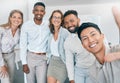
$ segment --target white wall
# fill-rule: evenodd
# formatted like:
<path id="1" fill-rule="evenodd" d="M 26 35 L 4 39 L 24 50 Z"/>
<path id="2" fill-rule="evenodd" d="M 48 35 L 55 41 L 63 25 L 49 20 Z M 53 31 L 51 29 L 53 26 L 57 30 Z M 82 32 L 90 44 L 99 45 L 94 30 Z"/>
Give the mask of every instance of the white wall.
<path id="1" fill-rule="evenodd" d="M 53 10 L 58 9 L 62 10 L 63 12 L 63 13 L 68 10 L 73 9 L 77 10 L 79 14 L 80 18 L 86 15 L 92 16 L 93 19 L 91 20 L 93 21 L 97 18 L 99 21 L 100 26 L 102 30 L 106 36 L 109 42 L 111 42 L 114 46 L 114 44 L 118 44 L 119 42 L 119 34 L 118 29 L 113 17 L 111 10 L 112 6 L 116 4 L 117 3 L 109 3 L 107 4 L 95 4 L 89 5 L 91 4 L 83 5 L 74 5 L 58 6 L 47 6 L 46 4 L 46 14 L 44 18 L 45 19 L 47 20 L 50 16 Z M 41 0 L 12 0 L 12 2 L 9 1 L 11 0 L 1 0 L 0 7 L 0 24 L 7 22 L 8 17 L 9 13 L 12 9 L 21 9 L 19 10 L 23 11 L 24 15 L 24 21 L 27 21 L 29 19 L 33 19 L 33 15 L 32 12 L 33 6 L 35 2 L 39 1 Z M 81 20 L 83 20 L 82 18 Z M 44 0 L 43 1 L 44 3 Z"/>
<path id="2" fill-rule="evenodd" d="M 45 19 L 47 20 L 50 16 L 53 10 L 60 9 L 62 12 L 63 10 L 63 13 L 68 10 L 74 9 L 75 11 L 76 9 L 81 19 L 81 16 L 85 16 L 84 17 L 87 15 L 89 17 L 88 20 L 88 21 L 92 20 L 91 21 L 95 22 L 96 18 L 98 22 L 95 23 L 99 23 L 101 29 L 107 38 L 109 43 L 110 42 L 111 42 L 113 46 L 114 45 L 119 43 L 119 32 L 113 16 L 112 14 L 112 10 L 111 9 L 113 5 L 116 5 L 116 3 L 111 3 L 106 4 L 94 4 L 90 5 L 92 4 L 82 5 L 72 5 L 68 6 L 70 5 L 66 6 L 47 6 L 46 9 L 46 14 L 44 18 Z M 34 2 L 29 3 L 29 9 L 30 7 L 29 11 L 30 9 L 29 14 L 29 19 L 30 19 L 34 18 L 32 16 L 32 12 L 31 14 L 32 7 L 35 2 L 39 1 L 40 0 L 33 1 L 35 0 L 30 0 Z M 81 20 L 85 20 L 84 19 L 83 17 L 82 18 Z M 118 4 L 117 5 L 118 7 Z"/>
<path id="3" fill-rule="evenodd" d="M 0 24 L 6 23 L 7 22 L 10 11 L 14 9 L 18 9 L 22 11 L 24 15 L 24 20 L 25 22 L 28 18 L 27 13 L 28 15 L 27 10 L 27 3 L 28 5 L 27 0 L 0 0 Z"/>

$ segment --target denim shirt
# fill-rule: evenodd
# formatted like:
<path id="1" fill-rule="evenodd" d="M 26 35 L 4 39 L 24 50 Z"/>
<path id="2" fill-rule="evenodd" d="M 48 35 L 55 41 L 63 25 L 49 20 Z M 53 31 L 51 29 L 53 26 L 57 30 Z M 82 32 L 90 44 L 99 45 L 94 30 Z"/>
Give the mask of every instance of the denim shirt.
<path id="1" fill-rule="evenodd" d="M 65 59 L 66 59 L 65 55 L 64 44 L 65 39 L 67 38 L 70 33 L 69 34 L 68 30 L 62 27 L 60 27 L 59 35 L 58 38 L 59 36 L 58 46 L 58 50 L 60 57 L 65 64 Z M 49 38 L 48 39 L 48 43 L 47 56 L 48 60 L 47 62 L 48 64 L 52 56 L 50 48 L 50 46 L 53 34 L 51 33 Z"/>

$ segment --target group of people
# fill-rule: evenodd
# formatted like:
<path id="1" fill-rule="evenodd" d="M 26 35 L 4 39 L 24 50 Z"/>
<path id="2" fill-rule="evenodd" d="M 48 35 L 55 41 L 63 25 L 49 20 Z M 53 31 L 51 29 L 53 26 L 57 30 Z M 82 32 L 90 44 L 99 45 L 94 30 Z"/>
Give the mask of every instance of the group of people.
<path id="1" fill-rule="evenodd" d="M 27 83 L 119 83 L 120 81 L 119 76 L 120 78 L 120 64 L 119 66 L 120 60 L 120 47 L 119 45 L 111 47 L 106 47 L 105 43 L 104 42 L 104 36 L 97 24 L 96 24 L 89 22 L 83 23 L 81 24 L 77 11 L 73 10 L 69 10 L 64 13 L 64 16 L 61 10 L 54 10 L 51 15 L 49 19 L 49 23 L 48 21 L 44 21 L 43 18 L 45 14 L 45 10 L 46 6 L 43 2 L 38 2 L 34 4 L 33 10 L 34 18 L 31 20 L 24 23 L 23 22 L 23 14 L 22 12 L 18 10 L 14 10 L 11 12 L 7 23 L 0 26 L 0 75 L 1 83 L 13 83 L 14 77 L 14 72 L 15 64 L 14 66 L 15 53 L 14 51 L 16 46 L 19 44 L 20 46 L 20 56 L 23 67 L 23 72 L 26 73 Z M 116 18 L 118 20 L 120 20 L 120 19 Z"/>

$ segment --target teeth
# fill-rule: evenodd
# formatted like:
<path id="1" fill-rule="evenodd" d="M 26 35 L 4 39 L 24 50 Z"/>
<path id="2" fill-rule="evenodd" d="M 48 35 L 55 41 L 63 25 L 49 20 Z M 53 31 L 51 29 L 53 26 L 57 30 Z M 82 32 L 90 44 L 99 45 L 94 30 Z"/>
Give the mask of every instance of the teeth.
<path id="1" fill-rule="evenodd" d="M 72 30 L 75 28 L 73 27 L 68 28 L 71 30 Z"/>
<path id="2" fill-rule="evenodd" d="M 97 44 L 93 44 L 89 46 L 92 48 L 96 46 L 96 45 Z"/>
<path id="3" fill-rule="evenodd" d="M 41 17 L 39 14 L 38 17 Z"/>

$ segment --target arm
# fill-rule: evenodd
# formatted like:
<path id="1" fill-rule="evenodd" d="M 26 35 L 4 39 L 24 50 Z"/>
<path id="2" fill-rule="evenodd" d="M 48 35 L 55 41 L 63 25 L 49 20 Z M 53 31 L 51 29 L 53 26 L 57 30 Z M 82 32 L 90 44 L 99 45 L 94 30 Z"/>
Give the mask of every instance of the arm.
<path id="1" fill-rule="evenodd" d="M 2 31 L 3 31 L 1 27 L 0 28 L 1 28 L 0 31 L 0 78 L 3 78 L 8 77 L 8 69 L 6 65 L 5 64 L 2 54 L 2 47 L 1 49 L 2 45 L 1 46 L 2 34 L 3 36 Z"/>
<path id="2" fill-rule="evenodd" d="M 112 6 L 112 12 L 114 17 L 119 29 L 120 29 L 120 12 L 118 8 L 114 6 L 113 8 Z"/>
<path id="3" fill-rule="evenodd" d="M 66 40 L 64 44 L 65 51 L 66 59 L 66 64 L 68 75 L 70 82 L 70 83 L 74 83 L 74 55 L 73 55 L 71 50 L 70 49 L 69 41 Z"/>
<path id="4" fill-rule="evenodd" d="M 21 30 L 20 41 L 20 58 L 22 62 L 23 66 L 23 70 L 26 74 L 29 73 L 29 69 L 27 63 L 27 58 L 26 60 L 27 54 L 27 35 L 24 25 Z"/>
<path id="5" fill-rule="evenodd" d="M 111 47 L 110 51 L 112 52 L 110 54 L 109 52 L 106 56 L 105 54 L 104 60 L 107 62 L 111 62 L 116 60 L 120 60 L 120 45 L 116 45 L 116 46 Z"/>
<path id="6" fill-rule="evenodd" d="M 2 34 L 2 30 L 0 29 L 0 66 L 4 66 L 5 64 L 4 64 L 4 60 L 2 55 L 2 45 L 1 45 L 1 41 L 2 41 L 2 35 L 4 35 Z M 1 27 L 0 27 L 1 28 Z"/>
<path id="7" fill-rule="evenodd" d="M 106 62 L 113 62 L 111 61 L 119 60 L 120 58 L 120 52 L 113 52 L 115 53 L 110 53 L 105 56 L 104 59 Z"/>

